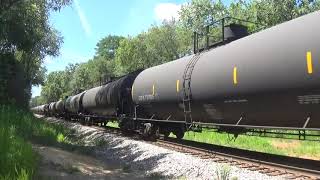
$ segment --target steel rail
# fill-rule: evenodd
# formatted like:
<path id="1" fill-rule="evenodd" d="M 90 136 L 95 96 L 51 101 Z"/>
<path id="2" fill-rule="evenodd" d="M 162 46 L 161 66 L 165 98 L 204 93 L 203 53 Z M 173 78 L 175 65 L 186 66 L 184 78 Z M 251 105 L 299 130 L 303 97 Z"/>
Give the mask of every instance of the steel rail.
<path id="1" fill-rule="evenodd" d="M 311 160 L 292 157 L 259 152 L 227 147 L 226 146 L 222 146 L 192 141 L 184 140 L 178 140 L 172 138 L 168 138 L 164 139 L 160 139 L 156 142 L 164 143 L 172 145 L 183 148 L 199 152 L 199 154 L 203 153 L 207 153 L 206 157 L 208 154 L 217 155 L 229 159 L 231 159 L 231 163 L 235 159 L 264 166 L 269 166 L 278 168 L 282 168 L 283 173 L 290 174 L 299 174 L 296 177 L 300 176 L 309 177 L 312 179 L 320 179 L 320 161 Z M 282 161 L 284 163 L 279 163 Z"/>
<path id="2" fill-rule="evenodd" d="M 225 162 L 231 164 L 237 161 L 243 161 L 247 163 L 250 170 L 250 168 L 267 169 L 276 168 L 280 175 L 278 176 L 287 175 L 292 175 L 293 178 L 299 178 L 320 179 L 320 161 L 285 156 L 259 152 L 229 147 L 205 143 L 193 141 L 185 140 L 179 140 L 175 138 L 168 138 L 160 137 L 164 139 L 158 139 L 154 142 L 146 141 L 145 142 L 164 147 L 174 148 L 171 146 L 175 146 L 174 150 L 184 150 L 185 153 L 191 153 L 187 151 L 193 151 L 192 154 L 202 155 L 206 157 L 210 156 L 210 158 L 214 160 L 218 155 Z M 98 130 L 107 130 L 108 133 L 120 134 L 121 130 L 119 128 L 107 126 L 106 127 L 98 126 L 98 124 L 92 127 Z M 134 131 L 132 135 L 136 135 L 128 138 L 138 137 L 137 135 L 139 135 L 138 131 Z M 267 172 L 260 172 L 264 174 L 269 174 L 275 171 L 271 171 Z M 239 164 L 244 165 L 240 162 L 236 164 Z M 143 141 L 140 138 L 136 140 L 139 140 Z M 259 171 L 257 170 L 251 170 L 252 171 Z M 239 168 L 245 168 L 244 166 Z M 217 161 L 218 163 L 221 159 Z M 282 168 L 280 170 L 277 168 Z M 197 153 L 193 152 L 196 151 Z"/>

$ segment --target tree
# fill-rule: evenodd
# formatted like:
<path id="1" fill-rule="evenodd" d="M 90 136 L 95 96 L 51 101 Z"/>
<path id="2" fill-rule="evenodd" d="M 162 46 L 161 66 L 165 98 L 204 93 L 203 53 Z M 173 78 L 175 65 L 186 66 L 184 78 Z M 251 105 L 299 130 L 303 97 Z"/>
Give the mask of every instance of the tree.
<path id="1" fill-rule="evenodd" d="M 148 66 L 151 66 L 161 64 L 179 58 L 178 46 L 179 44 L 177 40 L 176 26 L 175 22 L 171 21 L 173 22 L 164 22 L 161 27 L 155 26 L 151 27 L 146 34 L 145 42 L 146 46 L 146 50 L 149 55 L 152 59 Z"/>
<path id="2" fill-rule="evenodd" d="M 46 103 L 42 96 L 36 96 L 32 98 L 31 98 L 29 106 L 32 107 L 34 107 L 45 104 Z"/>
<path id="3" fill-rule="evenodd" d="M 173 21 L 165 21 L 159 26 L 152 26 L 147 32 L 139 34 L 137 37 L 129 37 L 121 41 L 119 47 L 116 52 L 115 66 L 116 70 L 119 75 L 131 72 L 136 70 L 150 67 L 174 60 L 179 58 L 185 55 L 190 53 L 191 41 L 191 35 L 190 31 L 183 29 L 177 22 Z"/>
<path id="4" fill-rule="evenodd" d="M 147 67 L 149 67 L 150 63 L 149 62 L 150 58 L 149 58 L 147 53 L 146 52 L 147 47 L 144 43 L 145 38 L 145 34 L 141 34 L 136 37 L 132 38 L 133 37 L 129 37 L 127 38 L 122 40 L 119 47 L 116 51 L 115 66 L 117 75 L 121 75 L 134 71 L 138 69 L 143 69 Z"/>
<path id="5" fill-rule="evenodd" d="M 182 6 L 180 13 L 179 11 L 181 21 L 185 28 L 191 29 L 193 31 L 197 31 L 201 30 L 204 26 L 210 23 L 215 20 L 219 19 L 226 16 L 227 12 L 227 7 L 223 4 L 221 0 L 216 1 L 206 0 L 192 0 L 191 2 L 186 4 Z"/>
<path id="6" fill-rule="evenodd" d="M 47 103 L 55 101 L 57 101 L 64 98 L 64 93 L 67 92 L 68 88 L 66 78 L 66 73 L 63 71 L 55 71 L 57 72 L 52 72 L 48 75 L 47 79 L 42 88 L 41 95 L 45 100 Z"/>
<path id="7" fill-rule="evenodd" d="M 92 86 L 98 86 L 109 78 L 114 76 L 113 72 L 114 68 L 113 69 L 114 62 L 112 61 L 107 61 L 102 57 L 96 57 L 93 59 L 88 61 L 87 64 L 88 70 L 90 74 L 90 81 L 92 84 Z"/>
<path id="8" fill-rule="evenodd" d="M 23 75 L 23 82 L 15 82 L 16 77 L 16 73 L 12 72 L 8 72 L 1 78 L 7 78 L 0 81 L 7 82 L 1 85 L 7 88 L 0 92 L 0 99 L 7 103 L 10 98 L 17 99 L 17 96 L 24 96 L 24 102 L 17 102 L 26 105 L 31 94 L 31 84 L 37 85 L 43 83 L 45 69 L 40 66 L 45 56 L 49 55 L 54 56 L 58 55 L 61 42 L 62 44 L 62 39 L 58 32 L 50 26 L 48 18 L 50 10 L 58 10 L 62 7 L 69 4 L 71 0 L 32 0 L 28 1 L 18 0 L 4 0 L 0 2 L 0 59 L 0 66 L 7 66 L 8 61 L 3 58 L 11 57 L 9 60 L 15 63 L 11 63 L 11 69 L 18 69 Z M 9 85 L 14 83 L 19 84 L 22 91 L 18 93 L 14 93 L 12 97 L 7 95 L 11 94 L 8 91 Z"/>
<path id="9" fill-rule="evenodd" d="M 81 63 L 76 69 L 73 75 L 72 81 L 70 82 L 71 84 L 71 88 L 73 89 L 73 93 L 77 92 L 80 89 L 88 89 L 92 84 L 92 79 L 89 77 L 91 76 L 88 68 L 87 63 Z"/>
<path id="10" fill-rule="evenodd" d="M 75 72 L 79 66 L 79 64 L 68 64 L 64 71 L 60 71 L 52 72 L 47 75 L 47 78 L 44 83 L 42 87 L 41 96 L 41 102 L 46 103 L 59 100 L 59 99 L 63 99 L 67 96 L 68 96 L 72 95 L 75 90 L 72 85 L 73 78 Z"/>
<path id="11" fill-rule="evenodd" d="M 253 2 L 253 6 L 257 6 L 256 7 L 257 20 L 262 23 L 267 25 L 269 27 L 295 18 L 314 11 L 318 9 L 319 9 L 319 0 L 298 0 L 294 1 L 290 0 L 264 0 L 260 1 L 255 1 Z"/>
<path id="12" fill-rule="evenodd" d="M 267 27 L 277 24 L 319 9 L 320 5 L 319 0 L 300 0 L 296 1 L 286 0 L 282 1 L 276 0 L 272 0 L 232 1 L 229 6 L 225 6 L 221 1 L 201 0 L 192 0 L 190 3 L 183 5 L 180 15 L 180 21 L 165 21 L 160 25 L 153 25 L 148 30 L 133 37 L 124 37 L 112 35 L 107 36 L 97 43 L 96 52 L 95 56 L 87 62 L 79 65 L 70 65 L 63 71 L 56 74 L 49 74 L 44 86 L 42 95 L 52 100 L 57 100 L 67 95 L 71 95 L 79 92 L 79 90 L 85 90 L 99 85 L 107 79 L 107 77 L 120 76 L 139 69 L 143 69 L 158 65 L 166 62 L 171 61 L 192 53 L 192 35 L 194 30 L 201 31 L 206 24 L 226 16 L 230 16 L 263 24 Z M 251 24 L 245 24 L 249 26 L 249 30 L 254 31 L 262 26 Z M 215 35 L 222 32 L 220 27 L 219 29 L 210 31 L 210 35 Z"/>
<path id="13" fill-rule="evenodd" d="M 114 59 L 116 50 L 119 46 L 121 40 L 125 38 L 121 36 L 116 36 L 110 35 L 102 39 L 97 43 L 96 52 L 96 56 L 101 57 L 102 57 L 107 60 L 110 60 Z"/>

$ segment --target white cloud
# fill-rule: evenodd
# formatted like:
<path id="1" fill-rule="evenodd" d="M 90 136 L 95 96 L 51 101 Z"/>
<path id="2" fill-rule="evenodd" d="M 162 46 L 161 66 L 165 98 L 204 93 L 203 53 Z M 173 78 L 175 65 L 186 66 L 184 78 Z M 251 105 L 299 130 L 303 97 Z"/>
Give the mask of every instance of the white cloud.
<path id="1" fill-rule="evenodd" d="M 79 3 L 78 0 L 74 0 L 75 4 L 75 7 L 81 23 L 81 25 L 87 36 L 90 37 L 92 33 L 90 24 L 89 24 L 85 15 L 82 9 L 81 8 Z"/>
<path id="2" fill-rule="evenodd" d="M 166 20 L 179 19 L 179 12 L 181 8 L 181 5 L 172 3 L 161 3 L 157 4 L 154 10 L 155 14 L 157 20 L 161 21 Z"/>

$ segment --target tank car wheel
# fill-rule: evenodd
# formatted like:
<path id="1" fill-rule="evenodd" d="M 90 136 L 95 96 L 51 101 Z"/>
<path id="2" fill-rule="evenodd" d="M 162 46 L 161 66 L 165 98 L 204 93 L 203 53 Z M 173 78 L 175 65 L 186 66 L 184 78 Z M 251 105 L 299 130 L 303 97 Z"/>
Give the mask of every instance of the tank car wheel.
<path id="1" fill-rule="evenodd" d="M 183 130 L 179 129 L 173 132 L 177 139 L 179 139 L 179 140 L 183 138 L 184 137 L 184 133 Z"/>
<path id="2" fill-rule="evenodd" d="M 164 138 L 168 138 L 171 132 L 166 130 L 166 131 L 163 132 Z"/>
<path id="3" fill-rule="evenodd" d="M 85 117 L 81 117 L 79 118 L 80 124 L 85 125 L 86 125 L 86 122 Z"/>
<path id="4" fill-rule="evenodd" d="M 85 121 L 87 126 L 92 126 L 93 125 L 93 121 L 92 118 L 88 117 L 87 116 Z"/>
<path id="5" fill-rule="evenodd" d="M 143 133 L 142 133 L 145 138 L 149 137 L 151 133 L 151 129 L 152 127 L 151 123 L 145 123 L 143 126 Z"/>
<path id="6" fill-rule="evenodd" d="M 152 132 L 151 137 L 152 135 L 151 139 L 155 141 L 157 139 L 159 139 L 160 135 L 160 130 L 159 126 L 156 125 L 152 127 Z"/>

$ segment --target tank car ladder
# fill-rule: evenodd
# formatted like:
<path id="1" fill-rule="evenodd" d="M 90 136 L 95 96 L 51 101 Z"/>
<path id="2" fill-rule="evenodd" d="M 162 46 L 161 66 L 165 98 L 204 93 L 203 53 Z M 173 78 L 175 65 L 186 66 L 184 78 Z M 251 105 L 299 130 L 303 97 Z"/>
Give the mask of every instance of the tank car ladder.
<path id="1" fill-rule="evenodd" d="M 197 62 L 200 58 L 201 53 L 196 53 L 191 59 L 186 66 L 183 76 L 183 104 L 185 121 L 188 126 L 188 129 L 192 128 L 193 122 L 191 111 L 192 92 L 191 91 L 191 78 L 193 70 Z"/>

